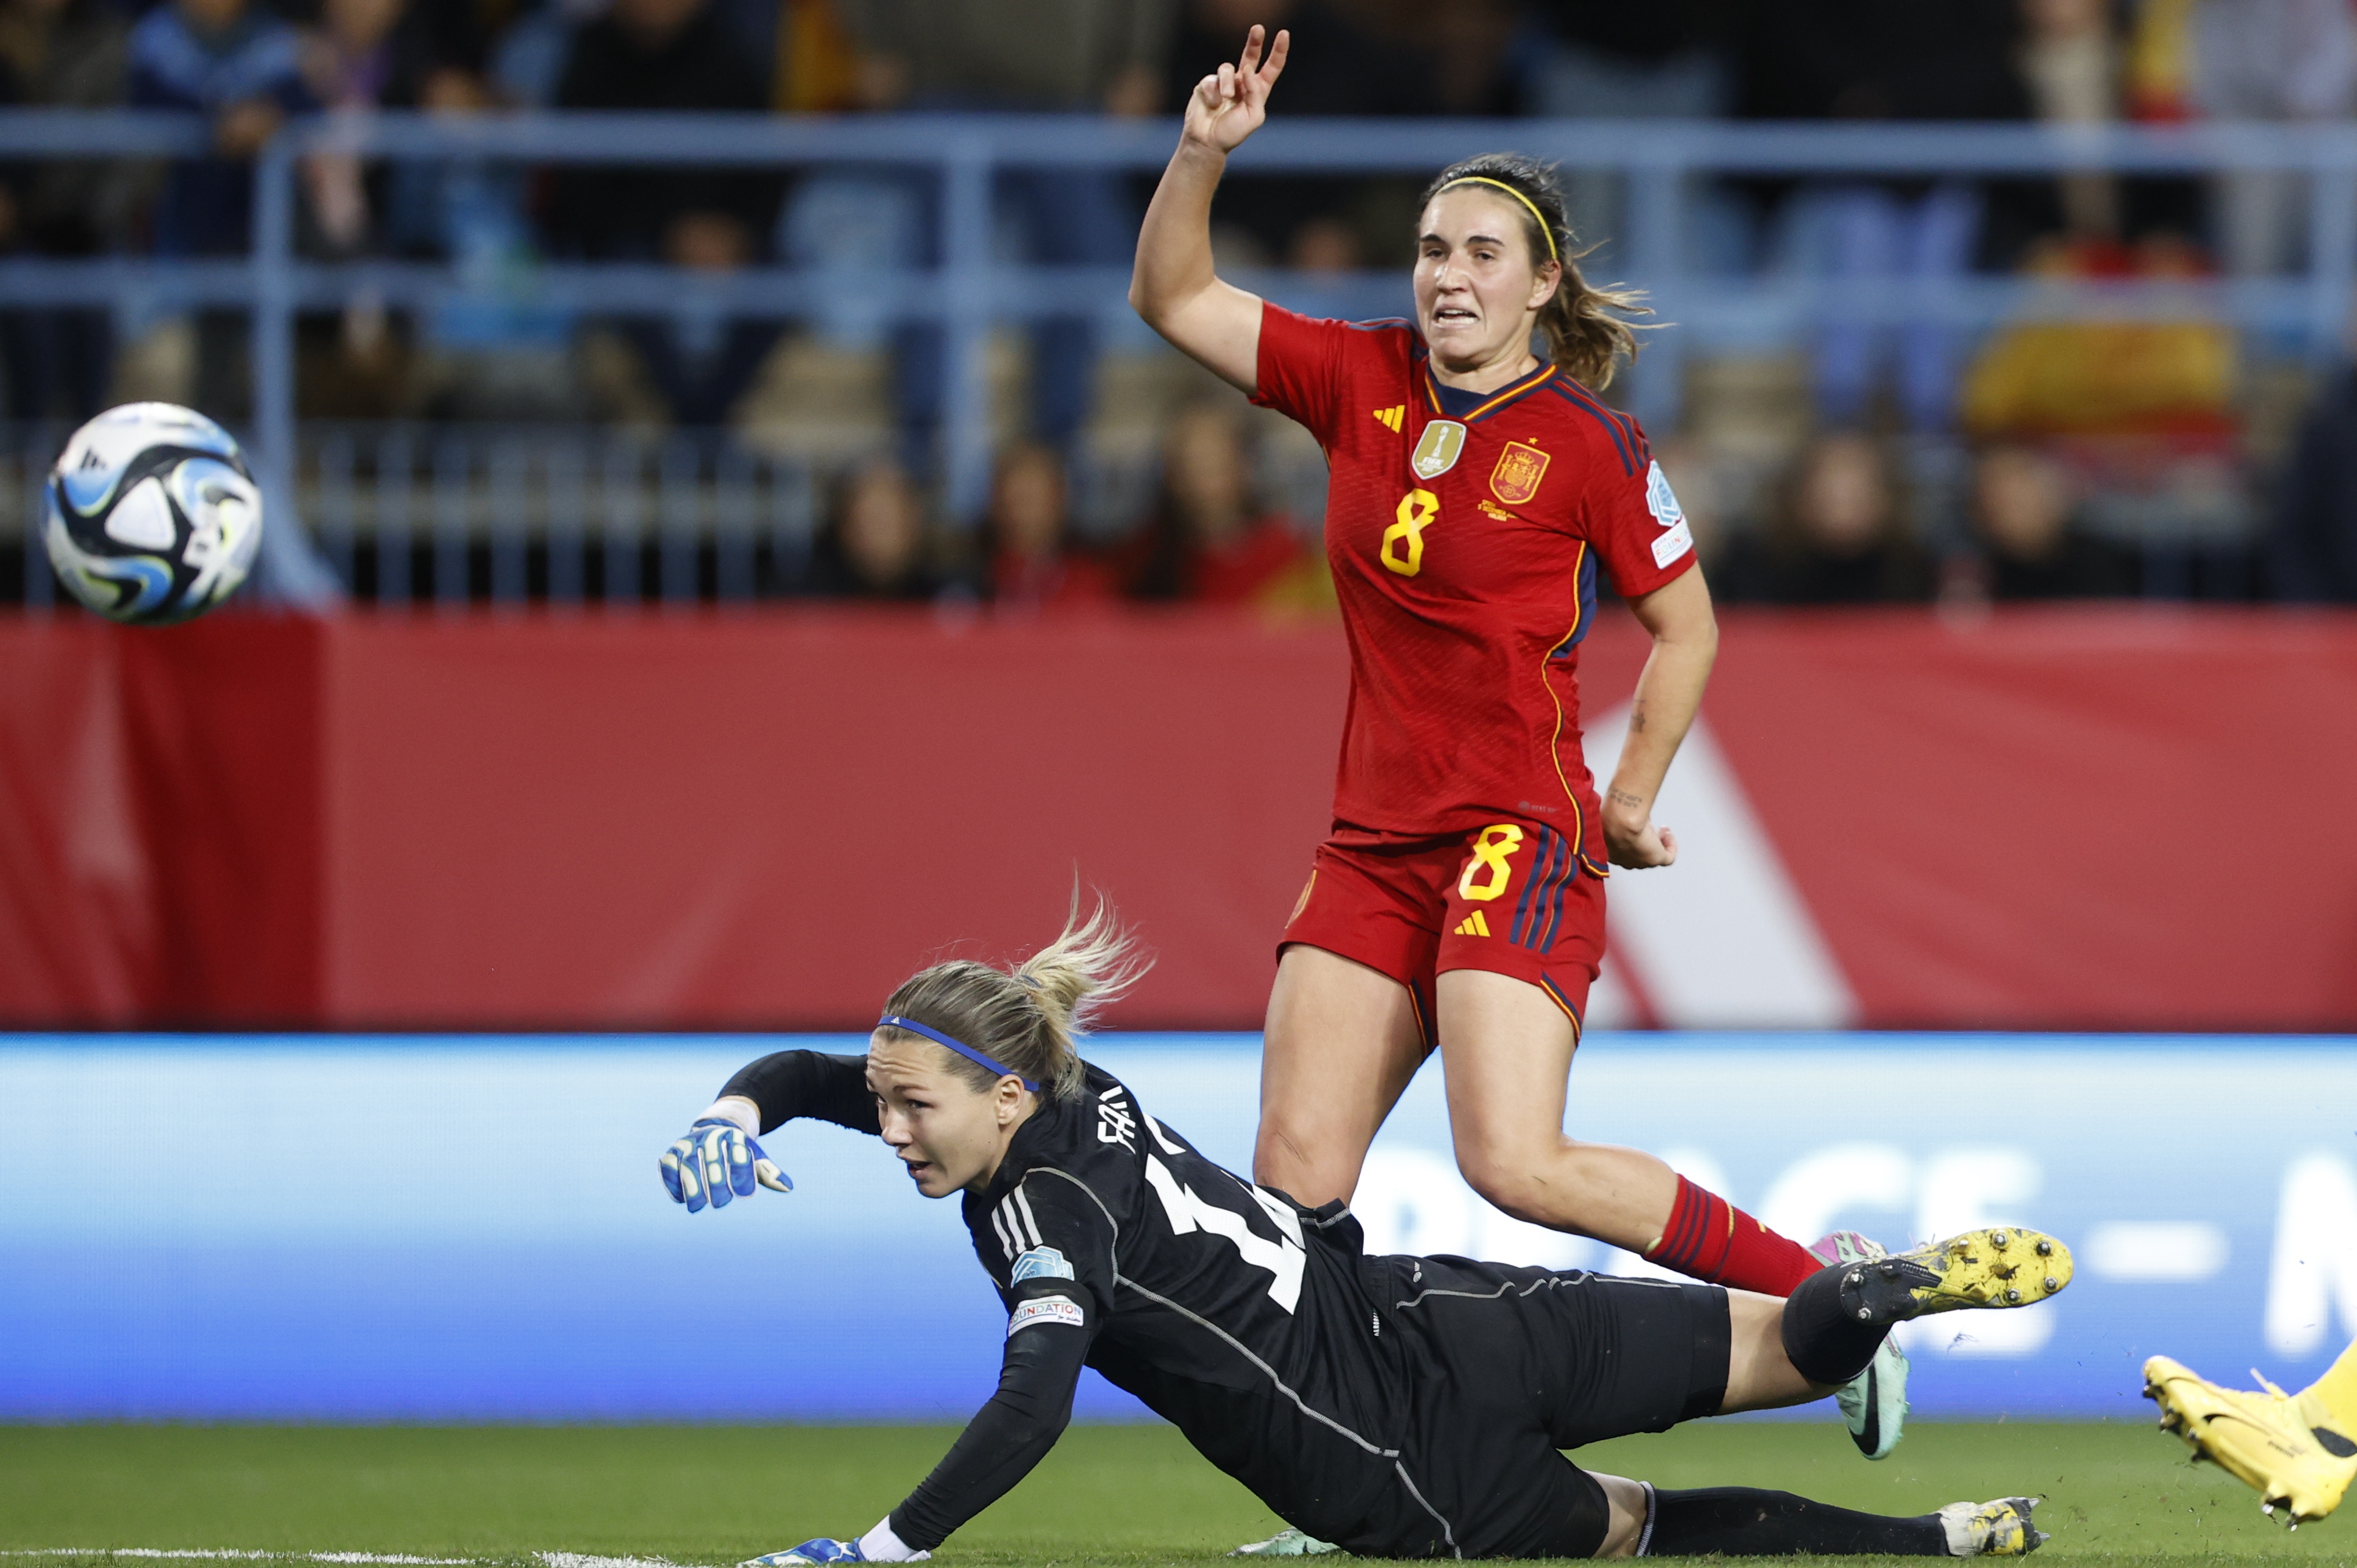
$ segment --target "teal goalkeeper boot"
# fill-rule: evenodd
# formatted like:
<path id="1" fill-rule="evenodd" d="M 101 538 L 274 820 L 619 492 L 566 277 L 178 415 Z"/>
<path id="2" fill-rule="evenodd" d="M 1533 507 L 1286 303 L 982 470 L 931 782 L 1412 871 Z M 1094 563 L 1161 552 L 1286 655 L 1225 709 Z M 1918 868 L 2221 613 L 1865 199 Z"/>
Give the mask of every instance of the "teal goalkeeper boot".
<path id="1" fill-rule="evenodd" d="M 1868 1460 L 1885 1459 L 1900 1443 L 1908 1412 L 1907 1388 L 1910 1363 L 1894 1340 L 1887 1337 L 1864 1372 L 1836 1391 L 1835 1398 L 1855 1444 Z M 1881 1245 L 1855 1230 L 1829 1233 L 1808 1250 L 1829 1265 L 1877 1260 L 1888 1255 Z"/>

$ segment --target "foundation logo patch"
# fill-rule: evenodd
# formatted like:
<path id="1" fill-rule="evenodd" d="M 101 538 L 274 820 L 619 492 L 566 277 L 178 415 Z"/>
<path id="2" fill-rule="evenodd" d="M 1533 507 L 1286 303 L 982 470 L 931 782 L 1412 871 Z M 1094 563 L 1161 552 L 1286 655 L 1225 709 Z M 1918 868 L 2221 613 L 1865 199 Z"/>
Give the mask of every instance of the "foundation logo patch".
<path id="1" fill-rule="evenodd" d="M 1462 451 L 1466 435 L 1466 427 L 1458 422 L 1436 420 L 1426 426 L 1413 453 L 1411 467 L 1420 478 L 1428 480 L 1444 474 L 1455 466 Z"/>
<path id="2" fill-rule="evenodd" d="M 1069 1298 L 1059 1295 L 1048 1295 L 1027 1300 L 1018 1305 L 1010 1317 L 1007 1331 L 1008 1337 L 1033 1324 L 1058 1324 L 1079 1327 L 1085 1327 L 1085 1316 L 1081 1305 Z"/>
<path id="3" fill-rule="evenodd" d="M 1511 506 L 1525 505 L 1535 496 L 1550 461 L 1549 455 L 1522 442 L 1510 442 L 1501 456 L 1490 479 L 1491 489 L 1501 500 Z"/>

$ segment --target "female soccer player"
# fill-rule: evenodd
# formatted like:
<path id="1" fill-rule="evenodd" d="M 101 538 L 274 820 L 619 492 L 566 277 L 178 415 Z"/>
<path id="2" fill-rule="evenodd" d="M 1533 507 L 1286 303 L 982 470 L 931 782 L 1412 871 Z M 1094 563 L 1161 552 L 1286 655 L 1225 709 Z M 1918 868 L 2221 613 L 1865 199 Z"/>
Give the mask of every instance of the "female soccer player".
<path id="1" fill-rule="evenodd" d="M 1634 341 L 1619 311 L 1634 302 L 1584 281 L 1558 186 L 1547 167 L 1519 155 L 1486 155 L 1446 168 L 1427 188 L 1418 221 L 1414 321 L 1316 322 L 1271 305 L 1216 276 L 1209 234 L 1210 207 L 1228 155 L 1261 124 L 1290 40 L 1253 27 L 1239 62 L 1200 82 L 1139 238 L 1131 303 L 1168 340 L 1241 389 L 1306 424 L 1329 455 L 1328 552 L 1351 649 L 1352 680 L 1332 829 L 1284 933 L 1266 1026 L 1255 1179 L 1313 1205 L 1351 1194 L 1372 1140 L 1426 1054 L 1440 1049 L 1457 1161 L 1471 1187 L 1515 1218 L 1605 1240 L 1703 1280 L 1781 1296 L 1824 1262 L 1641 1152 L 1571 1141 L 1563 1133 L 1568 1072 L 1605 942 L 1605 863 L 1638 869 L 1673 864 L 1677 843 L 1650 815 L 1666 771 L 1695 714 L 1716 651 L 1716 621 L 1683 513 L 1636 424 L 1596 398 Z M 1576 661 L 1594 618 L 1600 571 L 1652 637 L 1616 774 L 1600 806 L 1580 750 Z M 1877 1384 L 1844 1392 L 1854 1438 L 1875 1458 L 1897 1442 L 1905 1365 L 1892 1347 Z"/>
<path id="2" fill-rule="evenodd" d="M 690 1211 L 790 1184 L 754 1139 L 794 1116 L 813 1116 L 881 1136 L 925 1197 L 959 1196 L 976 1253 L 1009 1311 L 1000 1387 L 949 1453 L 898 1509 L 857 1540 L 814 1540 L 757 1563 L 918 1560 L 1027 1475 L 1061 1434 L 1084 1364 L 1135 1395 L 1300 1531 L 1366 1555 L 1459 1557 L 1891 1552 L 1927 1555 L 2017 1555 L 2036 1547 L 2029 1498 L 1955 1504 L 1916 1518 L 1880 1518 L 1743 1487 L 1674 1492 L 1577 1469 L 1557 1450 L 1715 1413 L 1802 1402 L 1856 1374 L 1897 1320 L 1964 1307 L 2026 1305 L 2070 1280 L 2068 1252 L 2032 1231 L 1977 1231 L 1913 1254 L 1820 1270 L 1783 1301 L 1708 1286 L 1427 1258 L 1364 1256 L 1358 1225 L 1340 1201 L 1308 1209 L 1211 1164 L 1074 1048 L 1074 1032 L 1142 967 L 1104 908 L 1009 972 L 963 961 L 926 968 L 892 993 L 863 1058 L 788 1050 L 749 1064 L 660 1160 L 666 1187 Z"/>

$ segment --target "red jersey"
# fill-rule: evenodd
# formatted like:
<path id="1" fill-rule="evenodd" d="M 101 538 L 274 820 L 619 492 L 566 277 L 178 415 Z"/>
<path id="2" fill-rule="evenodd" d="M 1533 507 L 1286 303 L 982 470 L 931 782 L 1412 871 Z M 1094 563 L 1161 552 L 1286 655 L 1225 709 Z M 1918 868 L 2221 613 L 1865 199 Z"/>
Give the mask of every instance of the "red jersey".
<path id="1" fill-rule="evenodd" d="M 1352 677 L 1334 811 L 1340 822 L 1391 832 L 1428 836 L 1475 830 L 1503 816 L 1556 823 L 1600 876 L 1605 856 L 1594 788 L 1580 750 L 1577 654 L 1594 617 L 1598 566 L 1625 598 L 1651 593 L 1695 565 L 1692 534 L 1634 420 L 1611 409 L 1552 365 L 1486 395 L 1443 387 L 1430 373 L 1421 336 L 1405 320 L 1356 324 L 1311 319 L 1270 305 L 1263 312 L 1254 401 L 1294 417 L 1318 438 L 1329 463 L 1326 543 L 1351 652 Z"/>

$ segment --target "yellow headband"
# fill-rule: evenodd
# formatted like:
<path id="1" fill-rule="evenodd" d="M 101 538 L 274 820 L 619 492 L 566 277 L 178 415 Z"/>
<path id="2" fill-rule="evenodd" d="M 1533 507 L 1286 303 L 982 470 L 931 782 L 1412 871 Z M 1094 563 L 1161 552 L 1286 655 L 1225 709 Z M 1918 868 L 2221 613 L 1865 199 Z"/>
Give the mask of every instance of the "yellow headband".
<path id="1" fill-rule="evenodd" d="M 1458 185 L 1469 183 L 1480 183 L 1504 191 L 1522 204 L 1536 221 L 1546 240 L 1551 260 L 1560 263 L 1560 256 L 1551 225 L 1529 197 L 1511 184 L 1488 177 L 1468 176 L 1453 179 L 1435 192 L 1436 196 Z"/>

